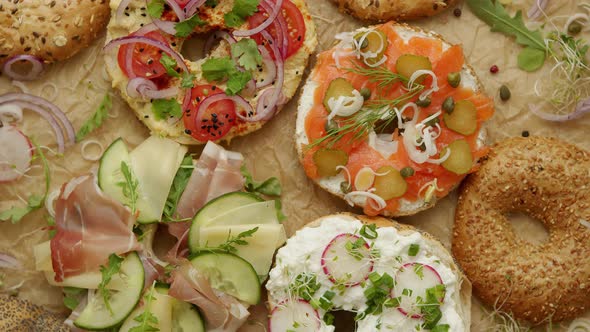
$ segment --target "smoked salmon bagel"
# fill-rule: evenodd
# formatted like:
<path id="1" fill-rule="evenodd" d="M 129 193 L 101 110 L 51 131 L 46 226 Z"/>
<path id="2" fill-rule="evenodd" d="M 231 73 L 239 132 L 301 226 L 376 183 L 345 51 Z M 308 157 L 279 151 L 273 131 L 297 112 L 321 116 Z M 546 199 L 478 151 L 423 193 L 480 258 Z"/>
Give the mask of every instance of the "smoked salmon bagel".
<path id="1" fill-rule="evenodd" d="M 493 101 L 483 94 L 483 90 L 473 70 L 465 63 L 461 46 L 448 44 L 439 35 L 405 25 L 387 23 L 337 35 L 339 42 L 336 46 L 318 55 L 317 63 L 305 84 L 299 105 L 296 126 L 296 146 L 306 174 L 325 190 L 346 200 L 349 204 L 363 207 L 366 215 L 400 216 L 413 214 L 433 206 L 437 200 L 447 195 L 469 173 L 475 171 L 479 159 L 486 154 L 484 122 L 494 114 Z"/>
<path id="2" fill-rule="evenodd" d="M 107 44 L 105 48 L 106 69 L 112 80 L 112 85 L 127 102 L 136 115 L 150 130 L 153 135 L 169 138 L 183 144 L 204 144 L 209 141 L 229 141 L 233 138 L 255 131 L 272 118 L 295 93 L 310 55 L 317 45 L 315 27 L 304 0 L 265 0 L 221 1 L 177 0 L 153 1 L 146 7 L 146 0 L 114 0 L 110 2 L 112 17 L 108 25 Z M 179 53 L 186 39 L 200 35 L 205 41 L 203 58 L 191 62 Z"/>
<path id="3" fill-rule="evenodd" d="M 446 249 L 433 237 L 410 226 L 399 224 L 386 218 L 359 216 L 345 213 L 326 216 L 310 223 L 295 233 L 278 252 L 266 286 L 268 291 L 270 312 L 270 331 L 334 331 L 332 311 L 342 310 L 355 313 L 356 331 L 369 332 L 380 330 L 379 325 L 395 331 L 470 331 L 471 285 L 461 272 Z"/>
<path id="4" fill-rule="evenodd" d="M 501 305 L 501 310 L 512 313 L 515 318 L 537 323 L 545 321 L 551 322 L 572 319 L 590 308 L 590 222 L 590 173 L 590 153 L 558 139 L 544 137 L 508 138 L 496 144 L 478 171 L 467 179 L 462 186 L 456 212 L 452 243 L 452 253 L 474 286 L 474 293 L 490 306 Z M 549 234 L 548 241 L 535 246 L 516 235 L 506 215 L 518 210 L 542 222 Z"/>
<path id="5" fill-rule="evenodd" d="M 456 0 L 446 0 L 442 1 L 438 0 L 333 0 L 338 6 L 340 11 L 363 20 L 377 21 L 398 20 L 410 20 L 433 16 L 455 4 Z"/>

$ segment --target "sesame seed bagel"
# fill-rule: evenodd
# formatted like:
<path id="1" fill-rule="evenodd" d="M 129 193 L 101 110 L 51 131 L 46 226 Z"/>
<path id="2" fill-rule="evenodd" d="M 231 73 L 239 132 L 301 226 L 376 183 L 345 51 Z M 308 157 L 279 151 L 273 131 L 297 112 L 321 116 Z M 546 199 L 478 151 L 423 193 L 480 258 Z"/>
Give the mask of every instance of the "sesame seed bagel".
<path id="1" fill-rule="evenodd" d="M 338 6 L 340 11 L 363 20 L 377 21 L 398 20 L 413 20 L 432 16 L 437 14 L 456 3 L 456 0 L 446 0 L 442 1 L 438 0 L 333 0 Z"/>
<path id="2" fill-rule="evenodd" d="M 462 185 L 455 217 L 452 245 L 453 254 L 474 286 L 474 293 L 490 306 L 502 304 L 500 310 L 512 313 L 516 318 L 536 323 L 547 321 L 554 322 L 574 318 L 590 308 L 590 232 L 588 221 L 590 217 L 590 153 L 555 138 L 541 137 L 507 139 L 496 144 L 479 170 L 468 178 Z M 506 214 L 517 211 L 522 212 L 540 221 L 549 232 L 549 239 L 541 245 L 532 245 L 516 235 Z"/>
<path id="3" fill-rule="evenodd" d="M 102 31 L 109 19 L 109 4 L 107 0 L 79 0 L 75 1 L 63 0 L 16 0 L 16 1 L 0 1 L 0 66 L 12 56 L 28 54 L 40 58 L 46 63 L 51 63 L 69 58 L 88 46 Z"/>
<path id="4" fill-rule="evenodd" d="M 0 331 L 37 331 L 60 332 L 65 332 L 70 331 L 70 328 L 64 325 L 62 318 L 40 307 L 29 302 L 12 296 L 0 296 L 0 306 L 3 310 L 0 310 Z"/>

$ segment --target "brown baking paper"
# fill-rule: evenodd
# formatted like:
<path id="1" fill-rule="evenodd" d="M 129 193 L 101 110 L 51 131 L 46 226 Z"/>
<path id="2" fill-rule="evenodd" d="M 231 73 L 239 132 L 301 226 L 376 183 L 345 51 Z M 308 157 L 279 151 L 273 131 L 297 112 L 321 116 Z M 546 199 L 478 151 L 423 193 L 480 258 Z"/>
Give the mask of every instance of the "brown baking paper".
<path id="1" fill-rule="evenodd" d="M 489 27 L 473 16 L 466 6 L 458 5 L 463 9 L 461 18 L 453 17 L 452 8 L 439 16 L 415 22 L 417 26 L 439 32 L 448 42 L 462 44 L 467 62 L 471 64 L 479 76 L 487 93 L 496 100 L 496 113 L 487 125 L 490 143 L 527 131 L 532 135 L 546 135 L 558 137 L 590 150 L 587 130 L 590 126 L 590 116 L 561 124 L 545 122 L 528 111 L 527 104 L 539 102 L 533 92 L 534 81 L 547 75 L 548 67 L 532 75 L 516 68 L 516 56 L 520 48 L 513 40 L 497 33 L 491 33 Z M 283 209 L 288 218 L 284 225 L 289 235 L 306 223 L 326 214 L 352 210 L 345 203 L 320 189 L 307 179 L 298 161 L 293 139 L 298 95 L 277 116 L 259 131 L 246 137 L 234 139 L 228 147 L 244 154 L 247 165 L 257 179 L 261 179 L 271 176 L 279 177 L 283 186 Z M 45 97 L 62 108 L 78 130 L 95 110 L 106 93 L 113 95 L 113 107 L 102 127 L 90 135 L 86 141 L 99 142 L 105 149 L 116 137 L 122 137 L 131 148 L 147 138 L 148 130 L 139 123 L 127 106 L 110 88 L 110 84 L 106 79 L 101 51 L 104 36 L 91 47 L 67 61 L 51 66 L 40 80 L 24 84 L 27 92 Z M 0 251 L 12 254 L 26 265 L 26 271 L 0 270 L 5 275 L 4 288 L 24 282 L 18 291 L 18 296 L 64 314 L 68 311 L 63 307 L 60 289 L 48 285 L 41 273 L 35 272 L 32 245 L 46 240 L 46 211 L 35 211 L 16 225 L 8 223 L 0 224 Z M 335 33 L 351 30 L 367 24 L 339 13 L 329 0 L 308 1 L 320 39 L 317 52 L 330 48 Z M 453 192 L 434 208 L 410 217 L 399 218 L 400 222 L 411 224 L 436 236 L 449 249 L 457 193 Z M 82 143 L 69 147 L 63 157 L 55 156 L 48 151 L 51 170 L 51 189 L 55 189 L 71 178 L 87 172 L 98 165 L 81 157 Z M 0 184 L 0 210 L 4 210 L 33 192 L 41 192 L 43 180 L 42 172 L 39 167 L 15 183 Z M 18 126 L 43 145 L 55 148 L 54 137 L 46 122 L 32 112 L 26 112 L 24 122 Z M 538 243 L 547 235 L 540 224 L 529 221 L 525 216 L 514 221 L 516 231 L 532 243 Z M 498 328 L 479 302 L 473 298 L 472 331 L 486 331 Z M 548 11 L 551 16 L 570 15 L 576 11 L 576 0 L 551 0 Z M 265 308 L 259 305 L 251 320 L 244 326 L 243 331 L 265 331 Z M 499 100 L 498 89 L 501 84 L 509 85 L 513 97 L 506 103 Z M 0 93 L 21 90 L 4 77 L 0 77 Z M 527 9 L 534 0 L 519 0 L 507 6 L 512 10 Z M 91 144 L 87 148 L 87 152 L 99 156 L 102 150 Z M 496 64 L 500 70 L 498 74 L 490 75 L 489 68 Z M 352 331 L 354 326 L 351 320 L 347 328 L 339 326 L 339 331 Z M 564 330 L 567 322 L 555 327 L 554 331 Z M 565 19 L 558 19 L 558 26 L 562 27 Z M 315 64 L 315 56 L 311 56 L 311 64 Z"/>

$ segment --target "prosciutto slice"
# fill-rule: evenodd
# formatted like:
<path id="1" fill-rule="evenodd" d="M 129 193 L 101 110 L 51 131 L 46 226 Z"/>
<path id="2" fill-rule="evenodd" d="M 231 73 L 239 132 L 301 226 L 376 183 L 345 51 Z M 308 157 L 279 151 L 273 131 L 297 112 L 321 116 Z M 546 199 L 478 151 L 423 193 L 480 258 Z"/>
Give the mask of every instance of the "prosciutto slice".
<path id="1" fill-rule="evenodd" d="M 56 281 L 62 281 L 64 277 L 76 275 L 89 271 L 98 270 L 99 266 L 106 264 L 111 253 L 122 254 L 141 248 L 132 230 L 135 219 L 130 210 L 118 202 L 102 194 L 96 183 L 95 175 L 85 175 L 74 179 L 62 186 L 59 198 L 56 201 L 55 214 L 57 235 L 50 241 L 52 263 Z"/>
<path id="2" fill-rule="evenodd" d="M 217 331 L 232 332 L 237 330 L 245 321 L 249 315 L 247 307 L 235 298 L 212 288 L 205 276 L 195 269 L 190 262 L 187 262 L 172 272 L 172 280 L 168 295 L 183 301 L 192 303 L 198 306 L 205 317 L 207 324 L 207 331 Z"/>

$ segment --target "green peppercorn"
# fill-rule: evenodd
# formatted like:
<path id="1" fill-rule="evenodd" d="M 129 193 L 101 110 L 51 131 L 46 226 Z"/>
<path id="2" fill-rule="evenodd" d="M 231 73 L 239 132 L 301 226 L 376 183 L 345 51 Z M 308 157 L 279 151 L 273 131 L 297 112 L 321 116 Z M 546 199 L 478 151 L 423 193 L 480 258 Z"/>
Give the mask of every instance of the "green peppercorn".
<path id="1" fill-rule="evenodd" d="M 350 183 L 346 181 L 342 181 L 340 184 L 340 190 L 345 194 L 349 193 L 352 189 Z"/>
<path id="2" fill-rule="evenodd" d="M 325 124 L 325 129 L 327 133 L 334 132 L 338 130 L 339 128 L 339 126 L 337 122 L 333 120 L 327 120 Z"/>
<path id="3" fill-rule="evenodd" d="M 574 21 L 570 23 L 567 29 L 567 32 L 571 35 L 576 35 L 580 33 L 581 32 L 583 27 L 581 23 L 576 21 Z"/>
<path id="4" fill-rule="evenodd" d="M 365 87 L 360 90 L 360 93 L 364 100 L 368 100 L 369 99 L 371 95 L 371 91 L 370 89 Z"/>
<path id="5" fill-rule="evenodd" d="M 511 92 L 507 86 L 506 85 L 502 85 L 499 90 L 501 100 L 504 101 L 505 101 L 509 100 L 511 96 Z"/>
<path id="6" fill-rule="evenodd" d="M 461 81 L 461 74 L 458 72 L 452 72 L 447 75 L 447 80 L 450 86 L 454 88 L 458 87 Z"/>
<path id="7" fill-rule="evenodd" d="M 443 110 L 449 114 L 450 114 L 453 112 L 455 105 L 455 103 L 452 97 L 447 97 L 444 101 L 442 106 Z"/>
<path id="8" fill-rule="evenodd" d="M 405 167 L 401 169 L 400 173 L 403 178 L 406 178 L 411 176 L 414 175 L 415 172 L 413 168 L 411 167 Z"/>
<path id="9" fill-rule="evenodd" d="M 423 108 L 430 106 L 431 102 L 431 98 L 429 97 L 425 97 L 427 98 L 421 99 L 420 98 L 416 101 L 416 105 Z"/>

